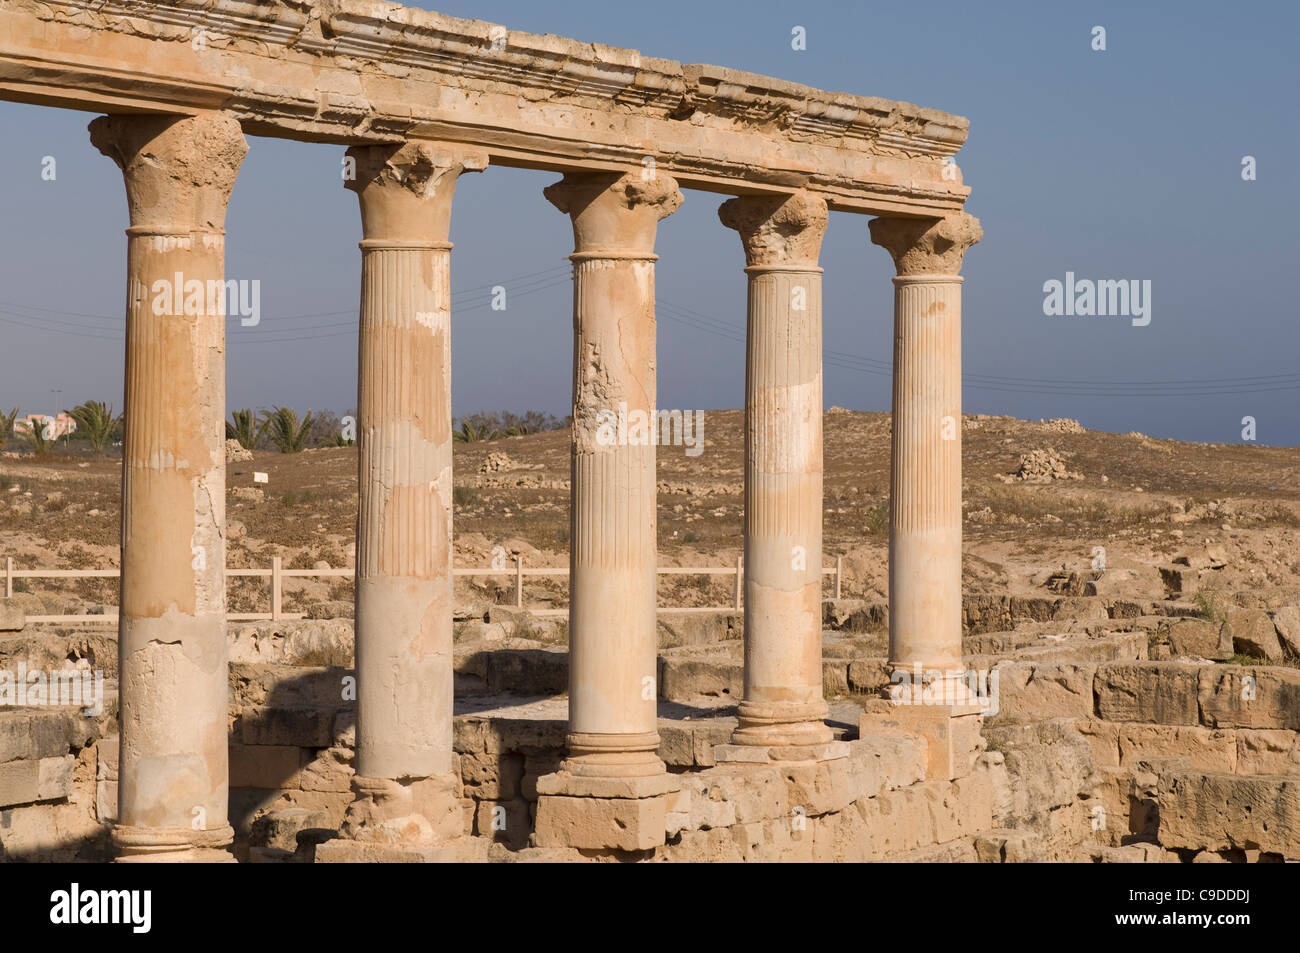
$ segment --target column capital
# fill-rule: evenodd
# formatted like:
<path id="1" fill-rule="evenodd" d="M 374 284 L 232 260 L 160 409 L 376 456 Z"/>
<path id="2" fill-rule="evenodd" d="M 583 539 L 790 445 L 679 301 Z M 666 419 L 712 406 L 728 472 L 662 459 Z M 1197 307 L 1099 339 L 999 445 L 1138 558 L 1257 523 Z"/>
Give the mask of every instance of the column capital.
<path id="1" fill-rule="evenodd" d="M 827 202 L 823 199 L 804 190 L 790 195 L 741 196 L 729 199 L 719 207 L 718 216 L 723 225 L 738 231 L 744 246 L 747 264 L 750 268 L 777 268 L 788 266 L 805 269 L 816 267 L 828 220 Z"/>
<path id="2" fill-rule="evenodd" d="M 195 116 L 133 115 L 121 114 L 98 117 L 88 125 L 92 145 L 117 163 L 124 173 L 132 229 L 137 233 L 155 231 L 170 233 L 189 232 L 223 233 L 227 205 L 248 146 L 238 121 L 226 113 L 206 113 Z"/>
<path id="3" fill-rule="evenodd" d="M 919 275 L 955 275 L 959 273 L 967 250 L 982 238 L 982 229 L 978 219 L 965 212 L 939 219 L 875 218 L 869 224 L 871 243 L 887 248 L 894 260 L 898 276 L 905 277 Z"/>
<path id="4" fill-rule="evenodd" d="M 414 245 L 435 245 L 445 243 L 449 234 L 452 199 L 458 177 L 462 172 L 481 171 L 487 167 L 488 157 L 484 151 L 426 141 L 411 140 L 397 145 L 371 145 L 350 147 L 345 155 L 354 162 L 353 176 L 345 178 L 344 186 L 357 193 L 361 208 L 363 235 L 366 240 L 410 243 Z"/>
<path id="5" fill-rule="evenodd" d="M 576 257 L 633 257 L 652 258 L 657 224 L 681 206 L 683 197 L 674 178 L 661 173 L 646 177 L 639 173 L 610 173 L 565 174 L 564 178 L 542 190 L 544 196 L 561 211 L 570 215 L 573 225 Z"/>

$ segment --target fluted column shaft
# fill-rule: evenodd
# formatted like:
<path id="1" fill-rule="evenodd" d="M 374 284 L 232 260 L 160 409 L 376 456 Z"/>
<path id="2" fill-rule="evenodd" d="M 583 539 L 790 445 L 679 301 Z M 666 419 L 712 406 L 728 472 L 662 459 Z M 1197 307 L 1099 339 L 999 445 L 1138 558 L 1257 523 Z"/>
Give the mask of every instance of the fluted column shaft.
<path id="1" fill-rule="evenodd" d="M 657 756 L 656 447 L 619 422 L 642 412 L 648 421 L 656 405 L 656 374 L 653 248 L 658 221 L 680 206 L 681 197 L 672 178 L 663 175 L 647 180 L 633 175 L 593 174 L 567 177 L 544 191 L 549 200 L 572 217 L 574 232 L 574 367 L 571 508 L 569 757 L 564 766 L 569 773 L 597 777 L 631 777 L 662 774 L 664 766 Z"/>
<path id="2" fill-rule="evenodd" d="M 123 169 L 132 220 L 128 230 L 121 582 L 119 633 L 120 751 L 117 825 L 112 836 L 123 860 L 207 861 L 232 859 L 223 849 L 234 837 L 228 821 L 228 657 L 225 620 L 225 346 L 224 223 L 227 204 L 247 146 L 237 121 L 220 113 L 195 117 L 103 116 L 90 124 L 91 141 Z"/>
<path id="3" fill-rule="evenodd" d="M 822 489 L 823 477 L 822 406 L 821 271 L 816 262 L 827 221 L 825 200 L 801 192 L 789 197 L 743 197 L 729 200 L 719 209 L 722 223 L 739 231 L 746 250 L 748 285 L 746 392 L 744 545 L 744 691 L 735 743 L 764 746 L 816 745 L 830 740 L 822 687 L 821 634 Z"/>
<path id="4" fill-rule="evenodd" d="M 877 219 L 870 222 L 872 241 L 889 249 L 896 263 L 894 356 L 889 570 L 890 660 L 895 670 L 923 671 L 925 679 L 955 679 L 962 671 L 961 365 L 961 278 L 958 274 L 965 251 L 982 237 L 977 219 L 965 214 L 939 220 Z"/>
<path id="5" fill-rule="evenodd" d="M 453 636 L 452 518 L 453 514 L 449 215 L 458 175 L 467 168 L 484 168 L 485 158 L 446 151 L 428 142 L 399 146 L 356 147 L 350 150 L 358 175 L 347 185 L 358 193 L 363 225 L 358 387 L 359 500 L 355 608 L 358 705 L 356 768 L 360 778 L 397 781 L 450 775 L 452 770 Z"/>

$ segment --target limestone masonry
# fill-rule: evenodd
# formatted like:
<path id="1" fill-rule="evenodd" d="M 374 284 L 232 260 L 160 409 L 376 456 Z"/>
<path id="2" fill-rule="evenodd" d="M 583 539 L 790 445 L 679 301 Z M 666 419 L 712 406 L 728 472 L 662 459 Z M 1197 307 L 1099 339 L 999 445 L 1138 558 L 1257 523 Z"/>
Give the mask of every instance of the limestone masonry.
<path id="1" fill-rule="evenodd" d="M 635 51 L 523 33 L 380 2 L 15 0 L 0 5 L 0 98 L 107 114 L 90 123 L 91 143 L 121 168 L 130 209 L 120 622 L 111 672 L 119 693 L 98 716 L 64 708 L 0 712 L 1 855 L 134 861 L 646 860 L 650 861 L 1160 859 L 1169 853 L 1298 857 L 1296 670 L 1152 661 L 1140 632 L 1091 638 L 1049 657 L 1008 640 L 983 646 L 962 591 L 961 265 L 982 235 L 953 157 L 967 137 L 966 119 L 908 104 L 814 89 L 730 69 L 644 57 Z M 354 623 L 226 624 L 225 314 L 159 309 L 148 292 L 159 279 L 223 280 L 226 213 L 250 134 L 348 146 L 344 185 L 358 195 L 361 284 L 357 438 L 358 498 Z M 572 221 L 574 362 L 567 648 L 461 652 L 457 626 L 487 624 L 522 634 L 536 621 L 499 604 L 460 618 L 453 583 L 451 220 L 457 180 L 502 165 L 554 171 L 561 177 L 538 196 Z M 682 206 L 684 189 L 720 194 L 719 227 L 739 233 L 747 283 L 743 594 L 741 658 L 716 630 L 668 641 L 656 611 L 656 446 L 598 440 L 599 422 L 614 409 L 650 414 L 656 407 L 655 243 L 658 224 Z M 871 658 L 822 657 L 826 636 L 862 607 L 823 598 L 822 236 L 833 211 L 873 216 L 861 239 L 884 247 L 895 263 L 887 653 Z M 337 649 L 355 665 L 318 665 L 296 640 Z M 6 641 L 5 663 L 68 649 Z M 996 713 L 973 672 L 981 653 L 997 677 Z M 1261 835 L 1224 801 L 1278 816 Z M 868 699 L 849 713 L 827 703 L 842 683 Z M 1152 603 L 1141 616 L 1181 614 Z"/>

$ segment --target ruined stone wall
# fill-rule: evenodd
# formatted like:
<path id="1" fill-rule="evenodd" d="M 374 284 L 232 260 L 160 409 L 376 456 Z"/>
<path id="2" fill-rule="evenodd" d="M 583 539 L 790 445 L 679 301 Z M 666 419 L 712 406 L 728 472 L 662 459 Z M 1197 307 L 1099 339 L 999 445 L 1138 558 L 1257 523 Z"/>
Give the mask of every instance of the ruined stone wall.
<path id="1" fill-rule="evenodd" d="M 1300 670 L 1282 666 L 1217 665 L 1164 661 L 1112 663 L 1013 663 L 1000 666 L 1000 714 L 984 728 L 991 745 L 1004 752 L 1012 786 L 1023 800 L 1009 826 L 1037 831 L 1056 853 L 1068 849 L 1071 836 L 1079 846 L 1140 849 L 1144 859 L 1153 847 L 1166 859 L 1191 860 L 1299 858 L 1300 841 Z"/>

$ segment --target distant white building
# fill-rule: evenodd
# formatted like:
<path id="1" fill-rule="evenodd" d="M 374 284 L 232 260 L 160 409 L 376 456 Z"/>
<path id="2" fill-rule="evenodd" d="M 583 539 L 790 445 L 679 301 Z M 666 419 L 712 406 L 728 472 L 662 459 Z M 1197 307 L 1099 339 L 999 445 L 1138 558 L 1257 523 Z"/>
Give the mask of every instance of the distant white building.
<path id="1" fill-rule="evenodd" d="M 46 433 L 47 439 L 56 439 L 65 435 L 75 432 L 77 428 L 76 422 L 67 412 L 60 412 L 56 415 L 36 414 L 31 414 L 15 419 L 13 430 L 15 437 L 31 432 L 33 426 L 40 426 Z"/>

